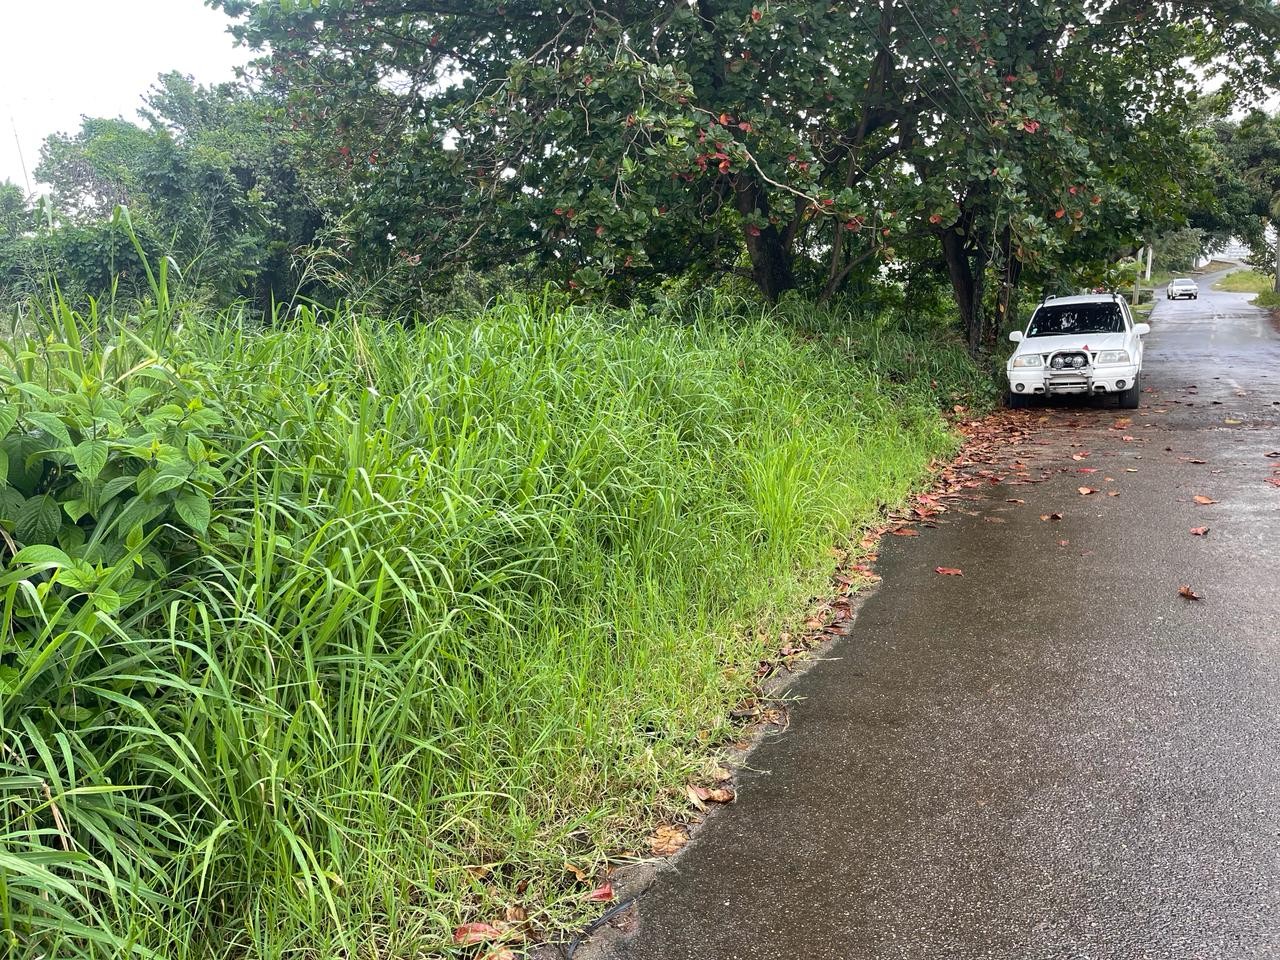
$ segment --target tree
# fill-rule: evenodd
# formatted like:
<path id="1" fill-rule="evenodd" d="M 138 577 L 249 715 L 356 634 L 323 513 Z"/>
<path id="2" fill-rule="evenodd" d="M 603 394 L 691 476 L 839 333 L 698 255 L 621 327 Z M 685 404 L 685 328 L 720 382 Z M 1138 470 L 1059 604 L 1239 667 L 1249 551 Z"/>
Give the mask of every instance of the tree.
<path id="1" fill-rule="evenodd" d="M 1245 188 L 1250 201 L 1246 209 L 1255 218 L 1256 228 L 1248 234 L 1259 254 L 1255 259 L 1276 276 L 1274 290 L 1280 294 L 1280 115 L 1269 115 L 1260 111 L 1253 111 L 1232 130 L 1225 131 L 1224 151 L 1234 168 L 1239 181 Z M 1268 230 L 1272 231 L 1275 246 L 1268 251 L 1266 244 Z"/>
<path id="2" fill-rule="evenodd" d="M 95 250 L 100 241 L 116 247 L 114 228 L 107 228 L 117 207 L 129 207 L 133 224 L 150 247 L 172 257 L 186 283 L 209 289 L 222 302 L 247 294 L 260 301 L 294 294 L 290 257 L 295 249 L 312 241 L 323 220 L 316 204 L 309 200 L 287 141 L 282 144 L 263 121 L 272 110 L 262 96 L 234 84 L 206 88 L 177 73 L 163 76 L 144 102 L 145 127 L 122 119 L 85 118 L 78 133 L 50 136 L 42 149 L 36 177 L 48 185 L 60 226 L 79 232 L 67 236 L 68 249 Z M 80 272 L 93 283 L 99 282 L 98 271 Z"/>

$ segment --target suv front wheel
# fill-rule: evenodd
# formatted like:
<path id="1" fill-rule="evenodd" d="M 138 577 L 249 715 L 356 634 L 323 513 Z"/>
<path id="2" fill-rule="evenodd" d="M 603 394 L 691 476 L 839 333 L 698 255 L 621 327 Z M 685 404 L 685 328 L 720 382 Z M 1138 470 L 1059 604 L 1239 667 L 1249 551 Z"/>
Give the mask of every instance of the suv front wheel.
<path id="1" fill-rule="evenodd" d="M 1135 379 L 1132 385 L 1126 390 L 1119 392 L 1118 397 L 1118 404 L 1121 409 L 1138 409 L 1140 401 L 1141 379 L 1140 373 Z"/>

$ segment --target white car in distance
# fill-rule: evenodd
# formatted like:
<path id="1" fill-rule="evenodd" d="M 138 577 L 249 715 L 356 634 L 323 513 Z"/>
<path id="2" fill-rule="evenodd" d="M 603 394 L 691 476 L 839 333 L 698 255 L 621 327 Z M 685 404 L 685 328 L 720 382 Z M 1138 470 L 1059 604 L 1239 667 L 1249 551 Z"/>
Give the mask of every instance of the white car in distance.
<path id="1" fill-rule="evenodd" d="M 1186 298 L 1191 299 L 1198 299 L 1198 284 L 1191 278 L 1181 278 L 1170 281 L 1166 288 L 1166 298 L 1170 300 Z"/>
<path id="2" fill-rule="evenodd" d="M 1147 323 L 1134 323 L 1127 301 L 1113 294 L 1049 298 L 1036 308 L 1025 331 L 1013 331 L 1009 337 L 1017 346 L 1006 367 L 1009 384 L 1008 402 L 1011 407 L 1028 406 L 1035 398 L 1059 395 L 1100 394 L 1117 396 L 1120 408 L 1135 409 L 1139 406 L 1143 346 L 1142 337 L 1151 332 Z"/>

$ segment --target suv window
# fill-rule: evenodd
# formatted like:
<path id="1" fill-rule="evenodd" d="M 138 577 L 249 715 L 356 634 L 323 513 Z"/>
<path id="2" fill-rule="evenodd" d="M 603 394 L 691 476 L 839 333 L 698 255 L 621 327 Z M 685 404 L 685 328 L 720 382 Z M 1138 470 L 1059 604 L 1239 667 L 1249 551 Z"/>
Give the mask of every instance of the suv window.
<path id="1" fill-rule="evenodd" d="M 1028 337 L 1086 334 L 1121 333 L 1127 329 L 1120 305 L 1115 302 L 1054 305 L 1050 304 L 1040 307 L 1033 316 L 1027 333 Z"/>

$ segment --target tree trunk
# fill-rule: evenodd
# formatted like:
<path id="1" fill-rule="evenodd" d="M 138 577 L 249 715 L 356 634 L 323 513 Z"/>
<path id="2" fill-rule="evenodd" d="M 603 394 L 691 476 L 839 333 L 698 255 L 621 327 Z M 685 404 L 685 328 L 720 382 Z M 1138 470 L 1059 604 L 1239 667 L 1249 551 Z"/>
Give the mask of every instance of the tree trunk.
<path id="1" fill-rule="evenodd" d="M 1272 227 L 1276 234 L 1275 249 L 1274 251 L 1275 255 L 1273 266 L 1275 273 L 1275 281 L 1273 287 L 1275 293 L 1280 294 L 1280 222 L 1272 221 Z"/>
<path id="2" fill-rule="evenodd" d="M 782 233 L 771 223 L 762 228 L 747 229 L 745 239 L 751 263 L 752 277 L 760 289 L 769 300 L 775 301 L 784 293 L 796 287 L 791 255 Z M 767 220 L 769 213 L 767 197 L 752 179 L 742 175 L 737 184 L 736 199 L 739 212 L 745 217 L 760 216 Z"/>
<path id="3" fill-rule="evenodd" d="M 951 229 L 942 233 L 942 248 L 952 286 L 960 313 L 969 351 L 976 358 L 984 349 L 986 338 L 986 320 L 983 309 L 984 282 L 986 265 L 985 258 L 979 250 L 972 258 L 965 238 Z"/>
<path id="4" fill-rule="evenodd" d="M 1006 227 L 1000 239 L 1000 285 L 997 299 L 995 325 L 992 329 L 992 342 L 988 345 L 994 348 L 994 339 L 1002 326 L 1018 326 L 1017 307 L 1017 294 L 1019 287 L 1022 264 L 1021 260 L 1014 256 L 1012 231 Z"/>

